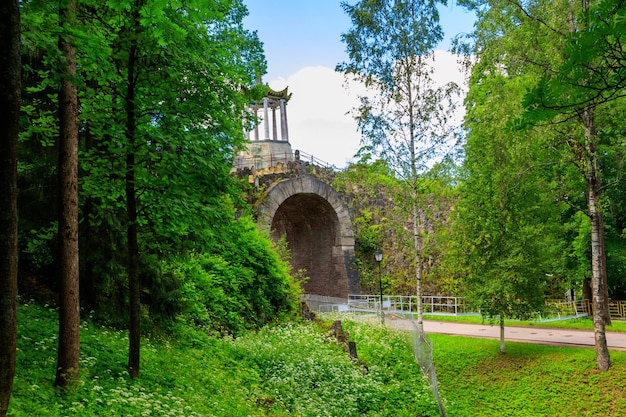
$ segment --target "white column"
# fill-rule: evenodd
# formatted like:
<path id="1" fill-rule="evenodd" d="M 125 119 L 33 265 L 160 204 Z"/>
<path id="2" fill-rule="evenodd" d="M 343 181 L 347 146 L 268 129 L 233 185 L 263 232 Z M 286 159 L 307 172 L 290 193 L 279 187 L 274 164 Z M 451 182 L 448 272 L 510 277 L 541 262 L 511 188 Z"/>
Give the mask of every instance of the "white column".
<path id="1" fill-rule="evenodd" d="M 269 126 L 269 122 L 268 103 L 268 99 L 264 97 L 263 101 L 264 109 L 264 131 L 265 135 L 263 139 L 268 140 L 270 139 Z"/>
<path id="2" fill-rule="evenodd" d="M 248 107 L 244 109 L 242 113 L 242 121 L 251 113 L 252 109 Z M 250 131 L 244 128 L 244 126 L 242 126 L 242 130 L 244 130 L 244 133 L 247 140 L 250 140 Z"/>
<path id="3" fill-rule="evenodd" d="M 259 126 L 257 122 L 256 124 L 256 120 L 258 120 L 258 107 L 255 106 L 254 108 L 253 106 L 255 118 L 254 133 L 254 137 L 257 142 L 259 139 Z"/>
<path id="4" fill-rule="evenodd" d="M 281 118 L 281 139 L 285 141 L 289 141 L 288 129 L 287 120 L 286 105 L 286 101 L 283 99 L 280 100 Z"/>
<path id="5" fill-rule="evenodd" d="M 275 142 L 278 138 L 277 131 L 277 123 L 276 112 L 276 108 L 274 105 L 272 108 L 272 122 L 273 134 L 272 138 Z"/>

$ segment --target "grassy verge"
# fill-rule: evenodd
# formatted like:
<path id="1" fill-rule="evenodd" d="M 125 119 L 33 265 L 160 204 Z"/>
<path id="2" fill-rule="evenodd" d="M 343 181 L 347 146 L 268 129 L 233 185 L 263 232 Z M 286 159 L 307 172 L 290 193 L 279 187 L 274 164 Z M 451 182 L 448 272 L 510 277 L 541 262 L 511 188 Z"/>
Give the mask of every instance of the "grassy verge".
<path id="1" fill-rule="evenodd" d="M 534 327 L 557 328 L 578 329 L 593 330 L 593 323 L 591 318 L 577 318 L 572 319 L 553 321 L 547 321 L 543 322 L 531 320 L 505 320 L 505 326 L 523 326 Z M 476 315 L 466 316 L 456 316 L 432 315 L 424 314 L 424 320 L 447 321 L 476 324 L 480 324 L 489 323 L 489 319 L 484 318 Z M 606 331 L 621 332 L 626 332 L 626 321 L 618 320 L 613 320 L 612 324 L 606 327 Z"/>
<path id="2" fill-rule="evenodd" d="M 498 341 L 439 335 L 432 335 L 440 391 L 447 404 L 448 415 L 457 417 L 472 416 L 615 416 L 622 415 L 626 409 L 626 352 L 611 351 L 613 367 L 607 372 L 600 372 L 595 369 L 595 350 L 588 348 L 557 347 L 507 342 L 507 355 L 498 354 Z"/>

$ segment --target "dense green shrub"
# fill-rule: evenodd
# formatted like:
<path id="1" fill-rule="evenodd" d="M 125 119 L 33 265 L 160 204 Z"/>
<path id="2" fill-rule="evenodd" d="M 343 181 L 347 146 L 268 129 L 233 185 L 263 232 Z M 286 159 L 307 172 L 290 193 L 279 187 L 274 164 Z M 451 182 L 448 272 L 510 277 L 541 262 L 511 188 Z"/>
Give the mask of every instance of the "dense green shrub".
<path id="1" fill-rule="evenodd" d="M 176 283 L 178 289 L 172 296 L 171 302 L 177 302 L 181 309 L 177 317 L 194 325 L 208 328 L 224 333 L 237 334 L 247 328 L 254 328 L 270 322 L 280 321 L 290 317 L 295 312 L 299 295 L 299 290 L 289 274 L 289 265 L 279 258 L 270 240 L 259 231 L 248 217 L 243 217 L 232 224 L 228 235 L 215 236 L 214 240 L 204 252 L 193 252 L 173 257 L 163 263 L 163 274 Z"/>

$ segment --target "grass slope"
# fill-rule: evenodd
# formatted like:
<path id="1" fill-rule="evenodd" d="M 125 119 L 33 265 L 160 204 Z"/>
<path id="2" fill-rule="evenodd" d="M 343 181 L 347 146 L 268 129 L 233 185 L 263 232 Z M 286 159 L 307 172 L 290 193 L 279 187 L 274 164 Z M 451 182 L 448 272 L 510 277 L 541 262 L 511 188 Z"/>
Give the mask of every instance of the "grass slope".
<path id="1" fill-rule="evenodd" d="M 499 341 L 440 335 L 432 335 L 440 392 L 447 401 L 450 416 L 535 416 L 620 416 L 626 414 L 626 352 L 611 351 L 612 367 L 608 372 L 600 372 L 595 369 L 595 350 L 590 348 L 558 347 L 523 343 L 507 342 L 507 354 L 498 355 Z"/>
<path id="2" fill-rule="evenodd" d="M 77 386 L 67 392 L 59 392 L 53 386 L 56 362 L 57 337 L 57 312 L 31 303 L 21 305 L 19 310 L 17 370 L 8 416 L 267 416 L 279 417 L 288 416 L 435 416 L 437 408 L 401 333 L 363 326 L 360 346 L 361 361 L 351 360 L 341 344 L 328 335 L 328 327 L 310 324 L 287 324 L 248 334 L 236 339 L 210 337 L 195 330 L 179 328 L 177 340 L 143 340 L 141 374 L 139 379 L 131 380 L 126 371 L 128 342 L 125 332 L 96 326 L 88 318 L 81 324 L 81 360 L 80 379 Z"/>
<path id="3" fill-rule="evenodd" d="M 244 335 L 237 339 L 218 339 L 190 329 L 180 328 L 177 339 L 143 340 L 141 378 L 131 381 L 126 371 L 128 340 L 123 332 L 94 325 L 88 318 L 82 323 L 80 380 L 76 387 L 67 392 L 58 392 L 53 386 L 56 351 L 57 312 L 31 303 L 20 305 L 17 374 L 8 416 L 301 416 L 412 416 L 438 416 L 438 409 L 413 357 L 408 335 L 371 323 L 343 320 L 344 327 L 357 346 L 359 361 L 351 360 L 342 345 L 328 335 L 328 325 L 287 324 Z M 609 372 L 601 373 L 595 370 L 595 353 L 593 349 L 556 347 L 507 342 L 507 355 L 498 355 L 498 341 L 432 334 L 440 390 L 448 416 L 621 416 L 626 410 L 626 352 L 611 352 L 613 365 Z"/>

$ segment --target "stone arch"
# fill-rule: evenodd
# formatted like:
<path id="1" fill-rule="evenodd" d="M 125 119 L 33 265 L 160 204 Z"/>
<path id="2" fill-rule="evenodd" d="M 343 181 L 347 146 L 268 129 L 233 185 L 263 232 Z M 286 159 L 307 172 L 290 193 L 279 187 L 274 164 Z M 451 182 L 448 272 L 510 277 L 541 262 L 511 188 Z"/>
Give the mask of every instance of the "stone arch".
<path id="1" fill-rule="evenodd" d="M 347 298 L 348 294 L 360 294 L 360 284 L 356 267 L 354 247 L 355 240 L 348 208 L 334 189 L 324 182 L 310 175 L 302 175 L 297 177 L 281 181 L 272 185 L 257 205 L 258 220 L 259 224 L 270 229 L 273 237 L 277 239 L 285 235 L 292 258 L 291 262 L 294 270 L 305 269 L 310 280 L 304 284 L 305 293 L 336 297 Z"/>

